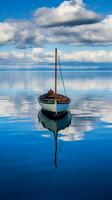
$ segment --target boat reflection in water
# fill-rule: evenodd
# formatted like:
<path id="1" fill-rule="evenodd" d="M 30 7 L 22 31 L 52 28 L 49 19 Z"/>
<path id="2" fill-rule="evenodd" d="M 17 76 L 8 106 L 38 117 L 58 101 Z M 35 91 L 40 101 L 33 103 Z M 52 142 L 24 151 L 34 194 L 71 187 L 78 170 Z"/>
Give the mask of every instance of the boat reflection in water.
<path id="1" fill-rule="evenodd" d="M 40 122 L 42 123 L 43 127 L 53 132 L 54 136 L 55 144 L 55 149 L 54 162 L 56 169 L 58 166 L 57 162 L 58 158 L 58 142 L 57 144 L 58 137 L 58 133 L 60 130 L 64 130 L 65 128 L 70 126 L 72 117 L 70 111 L 68 111 L 64 113 L 57 118 L 56 118 L 51 115 L 50 114 L 50 113 L 44 110 L 40 110 L 42 111 L 39 111 L 38 117 Z"/>

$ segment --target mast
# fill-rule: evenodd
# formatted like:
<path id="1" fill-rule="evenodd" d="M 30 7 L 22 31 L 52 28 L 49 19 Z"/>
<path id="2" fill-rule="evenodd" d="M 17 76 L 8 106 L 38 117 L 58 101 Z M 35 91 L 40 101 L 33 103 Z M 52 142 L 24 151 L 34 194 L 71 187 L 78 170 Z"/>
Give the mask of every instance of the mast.
<path id="1" fill-rule="evenodd" d="M 57 48 L 55 48 L 55 93 L 57 93 Z"/>

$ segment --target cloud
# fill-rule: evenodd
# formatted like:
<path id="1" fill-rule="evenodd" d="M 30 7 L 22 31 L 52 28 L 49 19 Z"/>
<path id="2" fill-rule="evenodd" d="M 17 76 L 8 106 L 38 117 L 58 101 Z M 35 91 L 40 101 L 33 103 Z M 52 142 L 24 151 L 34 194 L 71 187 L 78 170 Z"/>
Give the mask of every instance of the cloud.
<path id="1" fill-rule="evenodd" d="M 78 1 L 71 0 L 73 1 L 65 1 L 61 3 L 58 7 L 54 8 L 45 8 L 47 7 L 41 8 L 36 10 L 34 14 L 34 18 L 37 24 L 42 27 L 55 27 L 64 26 L 64 27 L 68 26 L 70 27 L 78 25 L 87 24 L 92 24 L 98 22 L 100 19 L 100 15 L 94 12 L 87 9 L 86 10 L 84 3 L 80 0 L 81 1 L 76 0 Z"/>
<path id="2" fill-rule="evenodd" d="M 49 64 L 51 69 L 53 67 L 54 59 L 54 51 L 45 51 L 45 49 L 43 48 L 34 48 L 27 51 L 28 50 L 15 50 L 4 52 L 0 52 L 0 65 L 3 66 L 26 66 L 26 67 L 31 66 L 39 67 L 39 65 L 47 66 L 47 68 Z M 98 64 L 105 63 L 112 63 L 112 51 L 101 50 L 93 51 L 88 50 L 90 51 L 85 50 L 87 51 L 79 51 L 75 52 L 73 51 L 68 53 L 62 52 L 64 51 L 59 51 L 59 56 L 63 65 L 66 65 L 71 63 L 72 65 L 76 63 L 95 63 L 93 64 L 100 63 Z M 83 69 L 83 66 L 82 67 Z"/>
<path id="3" fill-rule="evenodd" d="M 0 43 L 1 45 L 10 44 L 14 45 L 18 48 L 24 48 L 29 47 L 42 46 L 42 45 L 44 42 L 44 36 L 41 31 L 41 30 L 36 27 L 35 29 L 35 26 L 32 21 L 14 21 L 10 20 L 5 22 L 0 23 Z"/>
<path id="4" fill-rule="evenodd" d="M 55 34 L 57 34 L 57 31 L 52 31 L 52 28 L 49 27 L 56 27 L 62 26 L 64 27 L 63 32 L 62 34 L 62 30 L 60 29 L 61 32 L 58 33 L 58 35 L 63 35 L 62 37 L 66 34 L 67 28 L 65 31 L 65 27 L 71 26 L 72 27 L 76 25 L 89 24 L 98 22 L 100 18 L 100 15 L 92 11 L 86 9 L 85 6 L 81 0 L 80 1 L 76 0 L 78 1 L 65 1 L 57 7 L 55 8 L 40 8 L 35 11 L 31 20 L 27 21 L 28 20 L 7 20 L 3 22 L 0 23 L 0 45 L 5 45 L 9 44 L 14 45 L 18 48 L 35 47 L 35 46 L 39 47 L 43 45 L 47 42 L 48 42 L 54 42 L 55 38 Z M 46 32 L 46 30 L 45 26 L 49 26 Z M 52 40 L 52 41 L 50 39 L 51 36 Z"/>
<path id="5" fill-rule="evenodd" d="M 87 9 L 85 4 L 80 0 L 71 0 L 69 1 L 64 1 L 57 7 L 48 8 L 44 7 L 42 8 L 38 8 L 33 14 L 32 19 L 28 20 L 7 20 L 0 23 L 0 45 L 12 45 L 16 47 L 21 49 L 38 47 L 42 47 L 48 43 L 52 43 L 54 44 L 59 43 L 69 45 L 99 45 L 103 46 L 112 44 L 112 15 L 108 15 L 103 18 L 97 13 Z"/>
<path id="6" fill-rule="evenodd" d="M 78 26 L 70 27 L 72 28 L 67 27 L 53 28 L 50 30 L 51 34 L 49 38 L 48 37 L 49 42 L 56 42 L 65 44 L 76 45 L 84 45 L 82 44 L 91 45 L 108 45 L 112 44 L 112 15 L 108 15 L 104 20 L 95 24 Z"/>
<path id="7" fill-rule="evenodd" d="M 68 54 L 64 53 L 62 56 L 62 60 L 65 62 L 82 62 L 89 63 L 87 62 L 92 63 L 101 63 L 112 62 L 112 51 L 99 50 L 95 51 L 89 51 L 85 50 L 87 51 L 83 51 L 73 52 Z"/>
<path id="8" fill-rule="evenodd" d="M 4 23 L 0 23 L 0 44 L 3 45 L 1 44 L 11 43 L 9 42 L 13 41 L 14 36 L 16 32 L 16 26 L 15 28 L 14 24 L 7 22 L 2 22 Z"/>
<path id="9" fill-rule="evenodd" d="M 11 66 L 20 66 L 24 67 L 25 65 L 25 67 L 36 66 L 37 68 L 37 65 L 42 64 L 49 64 L 54 62 L 54 51 L 52 52 L 48 52 L 47 50 L 47 52 L 42 48 L 32 48 L 28 50 L 24 49 L 13 50 L 8 51 L 0 52 L 0 64 L 1 66 L 5 66 L 5 65 L 10 67 Z"/>

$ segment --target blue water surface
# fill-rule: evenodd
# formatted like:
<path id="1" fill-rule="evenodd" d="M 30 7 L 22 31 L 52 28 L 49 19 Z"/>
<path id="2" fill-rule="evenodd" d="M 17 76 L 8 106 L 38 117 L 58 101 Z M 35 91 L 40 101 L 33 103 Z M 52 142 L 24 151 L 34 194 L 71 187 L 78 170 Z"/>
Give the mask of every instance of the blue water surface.
<path id="1" fill-rule="evenodd" d="M 89 200 L 112 199 L 112 116 L 112 73 L 108 72 L 63 72 L 65 84 L 68 96 L 72 99 L 70 107 L 71 116 L 72 116 L 71 124 L 63 130 L 59 130 L 56 139 L 51 127 L 55 128 L 55 122 L 47 118 L 43 115 L 39 118 L 40 107 L 37 101 L 37 97 L 51 88 L 54 88 L 54 72 L 19 71 L 11 72 L 6 71 L 0 73 L 0 200 L 42 200 L 47 199 L 49 200 L 62 199 Z M 63 93 L 63 86 L 59 76 L 58 87 L 59 92 Z M 60 123 L 62 127 L 65 123 L 64 118 Z M 46 128 L 42 123 L 43 119 L 46 122 Z M 57 151 L 56 148 L 56 141 L 57 143 Z"/>

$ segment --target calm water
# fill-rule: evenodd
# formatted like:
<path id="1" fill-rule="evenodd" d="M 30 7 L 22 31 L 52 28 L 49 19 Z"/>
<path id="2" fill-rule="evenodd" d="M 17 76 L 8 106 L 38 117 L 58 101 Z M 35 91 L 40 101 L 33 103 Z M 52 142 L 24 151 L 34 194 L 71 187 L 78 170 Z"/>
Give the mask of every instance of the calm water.
<path id="1" fill-rule="evenodd" d="M 112 188 L 112 73 L 106 72 L 64 72 L 65 83 L 68 95 L 71 97 L 72 101 L 70 108 L 71 115 L 69 113 L 63 118 L 56 122 L 44 115 L 41 111 L 36 99 L 38 95 L 54 87 L 54 76 L 53 72 L 30 72 L 0 72 L 0 200 L 17 200 L 64 199 L 88 200 L 97 199 L 111 199 L 112 191 L 111 186 Z M 62 82 L 59 79 L 59 91 L 63 92 Z M 52 132 L 56 130 L 56 125 L 58 125 L 58 135 Z"/>

